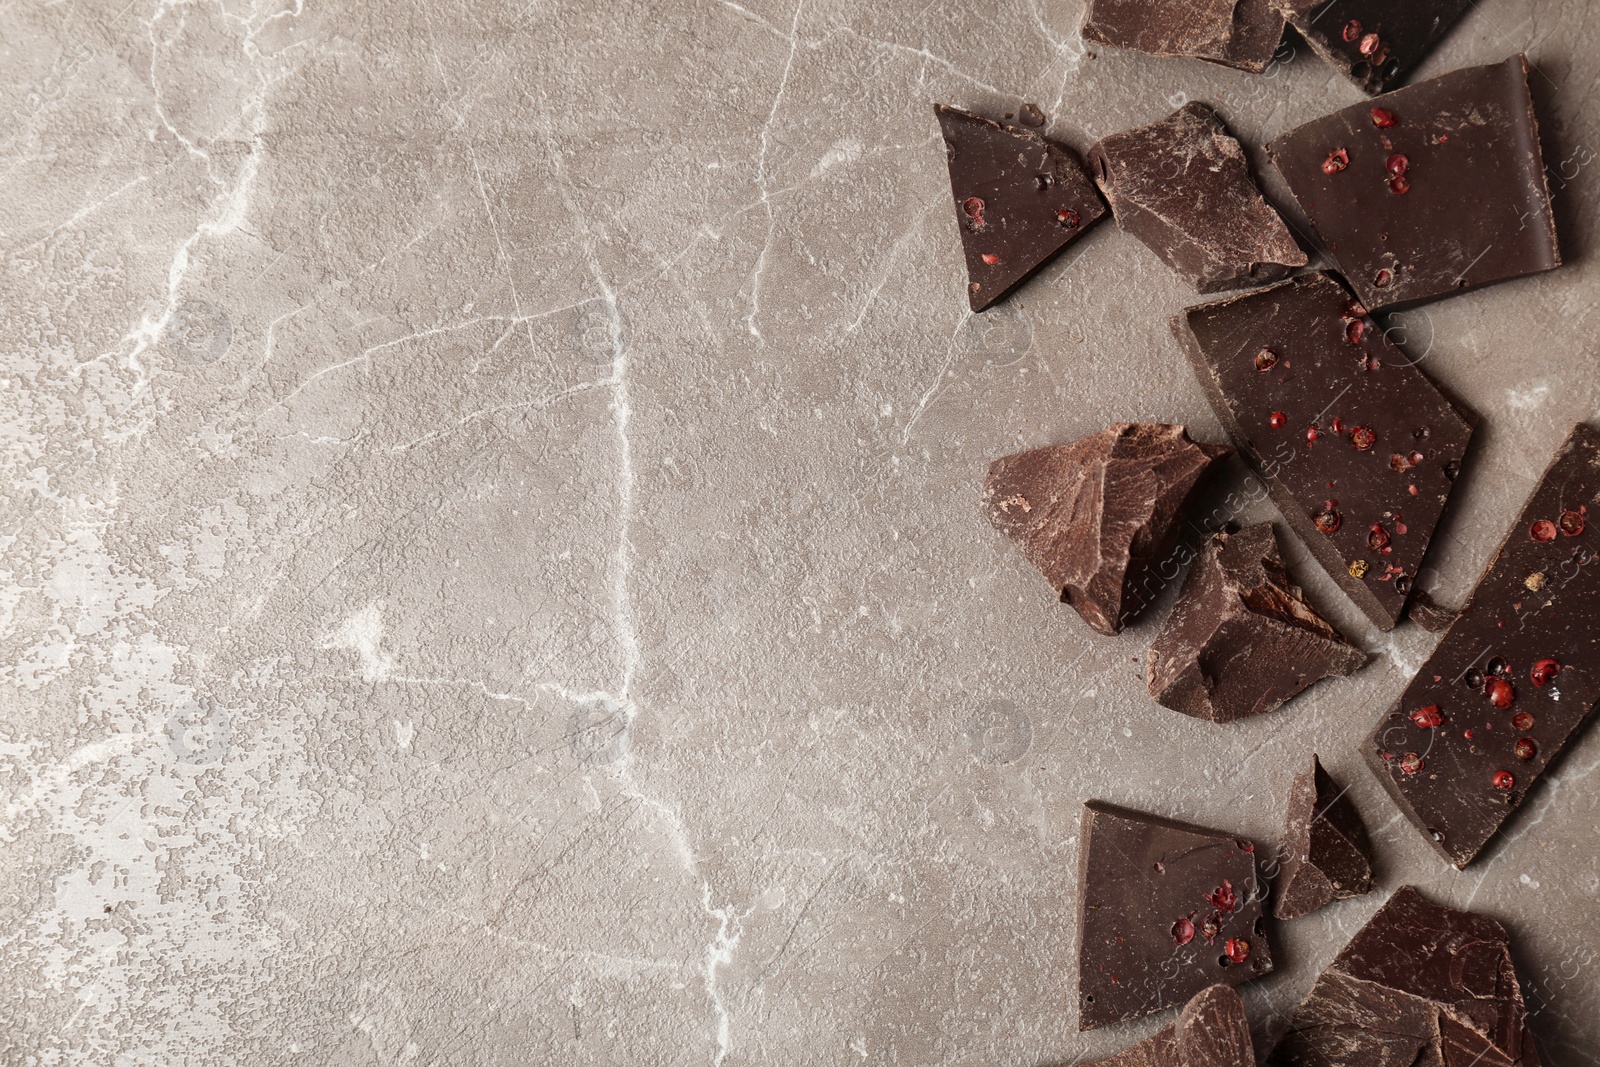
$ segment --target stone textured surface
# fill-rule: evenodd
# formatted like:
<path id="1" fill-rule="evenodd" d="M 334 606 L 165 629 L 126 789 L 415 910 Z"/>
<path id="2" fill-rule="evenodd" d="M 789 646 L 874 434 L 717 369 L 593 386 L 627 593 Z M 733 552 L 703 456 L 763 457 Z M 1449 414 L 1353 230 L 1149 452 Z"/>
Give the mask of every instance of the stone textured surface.
<path id="1" fill-rule="evenodd" d="M 1378 635 L 1291 542 L 1288 565 L 1318 608 L 1380 659 L 1222 737 L 1149 702 L 1139 663 L 1164 608 L 1114 641 L 1088 632 L 981 516 L 977 494 L 991 458 L 1133 420 L 1188 423 L 1202 439 L 1223 439 L 1165 323 L 1193 294 L 1125 236 L 1100 226 L 1003 307 L 970 316 L 932 100 L 999 114 L 1033 99 L 1076 149 L 1190 98 L 1213 102 L 1250 151 L 1359 92 L 1312 55 L 1260 75 L 1079 46 L 1078 4 L 734 0 L 496 5 L 79 2 L 10 5 L 0 51 L 0 431 L 4 432 L 0 604 L 0 1063 L 1033 1063 L 1111 1054 L 1171 1019 L 1078 1035 L 1071 977 L 1078 808 L 1091 795 L 1271 840 L 1291 774 L 1315 748 L 1370 815 L 1380 880 L 1507 921 L 1547 1061 L 1580 1062 L 1600 1041 L 1600 960 L 1590 932 L 1599 880 L 1600 736 L 1591 730 L 1473 870 L 1446 868 L 1356 766 L 1353 745 L 1438 639 L 1412 624 Z M 1484 0 L 1418 74 L 1530 51 L 1568 267 L 1414 312 L 1402 321 L 1433 375 L 1485 418 L 1425 586 L 1459 604 L 1570 424 L 1600 409 L 1594 347 L 1600 13 L 1575 0 Z M 1373 893 L 1280 928 L 1283 967 L 1243 991 L 1261 1047 L 1382 895 Z M 1274 517 L 1249 493 L 1241 523 Z"/>

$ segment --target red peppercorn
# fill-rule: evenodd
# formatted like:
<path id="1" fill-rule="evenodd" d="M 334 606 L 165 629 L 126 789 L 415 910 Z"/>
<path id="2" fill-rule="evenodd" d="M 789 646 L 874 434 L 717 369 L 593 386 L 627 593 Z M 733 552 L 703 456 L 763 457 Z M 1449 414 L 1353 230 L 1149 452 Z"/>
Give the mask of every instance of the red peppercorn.
<path id="1" fill-rule="evenodd" d="M 1410 712 L 1410 718 L 1418 726 L 1427 729 L 1431 729 L 1440 725 L 1445 720 L 1436 704 L 1416 709 Z"/>

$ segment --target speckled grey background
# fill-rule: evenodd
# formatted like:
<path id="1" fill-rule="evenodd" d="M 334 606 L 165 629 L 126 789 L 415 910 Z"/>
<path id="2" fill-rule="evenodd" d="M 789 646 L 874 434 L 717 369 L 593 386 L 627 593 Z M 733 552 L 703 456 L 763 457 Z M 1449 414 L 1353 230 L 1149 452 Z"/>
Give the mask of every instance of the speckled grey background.
<path id="1" fill-rule="evenodd" d="M 1221 439 L 1164 320 L 1194 297 L 1141 246 L 1104 224 L 1002 309 L 970 318 L 932 99 L 999 113 L 1032 99 L 1076 147 L 1195 98 L 1215 103 L 1249 146 L 1359 95 L 1308 53 L 1261 75 L 1081 48 L 1073 0 L 539 2 L 523 5 L 71 0 L 6 4 L 0 44 L 0 433 L 4 433 L 0 658 L 0 1060 L 7 1064 L 1038 1064 L 1117 1050 L 1160 1022 L 1076 1033 L 1074 895 L 1078 804 L 1102 796 L 1272 841 L 1292 773 L 1314 749 L 1346 781 L 1374 830 L 1385 891 L 1405 881 L 1510 923 L 1550 1065 L 1594 1063 L 1600 1003 L 1600 734 L 1586 736 L 1481 863 L 1457 874 L 1399 819 L 1352 749 L 1437 640 L 1413 625 L 1379 635 L 1295 549 L 1291 565 L 1316 602 L 1377 658 L 1268 717 L 1224 730 L 1151 705 L 1141 679 L 1149 622 L 1114 641 L 1092 634 L 981 520 L 976 495 L 989 458 L 1132 419 L 1181 421 Z M 1594 343 L 1600 15 L 1580 0 L 1485 0 L 1427 63 L 1424 75 L 1526 49 L 1536 63 L 1567 268 L 1408 313 L 1403 325 L 1433 374 L 1486 420 L 1434 562 L 1440 598 L 1460 601 L 1570 424 L 1600 410 Z M 1280 970 L 1245 993 L 1261 1038 L 1270 1034 L 1382 896 L 1346 901 L 1278 930 Z"/>

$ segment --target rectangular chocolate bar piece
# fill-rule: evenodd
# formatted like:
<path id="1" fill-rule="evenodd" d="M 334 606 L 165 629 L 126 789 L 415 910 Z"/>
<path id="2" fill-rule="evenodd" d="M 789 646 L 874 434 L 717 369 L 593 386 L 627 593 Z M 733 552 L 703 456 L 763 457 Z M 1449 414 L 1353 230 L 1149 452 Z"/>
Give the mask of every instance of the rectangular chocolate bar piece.
<path id="1" fill-rule="evenodd" d="M 1097 801 L 1085 803 L 1080 841 L 1080 938 L 1079 951 L 1080 1031 L 1181 1005 L 1195 994 L 1216 983 L 1237 985 L 1272 971 L 1272 958 L 1262 919 L 1263 904 L 1252 843 L 1233 836 Z"/>
<path id="2" fill-rule="evenodd" d="M 1419 64 L 1471 4 L 1469 0 L 1275 0 L 1280 13 L 1322 57 L 1369 94 L 1382 92 L 1400 83 Z"/>
<path id="3" fill-rule="evenodd" d="M 1361 746 L 1368 763 L 1414 825 L 1458 869 L 1470 863 L 1523 802 L 1550 765 L 1592 717 L 1600 689 L 1600 530 L 1588 525 L 1587 505 L 1600 503 L 1600 431 L 1579 424 L 1556 455 L 1467 604 L 1398 701 Z"/>
<path id="4" fill-rule="evenodd" d="M 1288 522 L 1335 581 L 1381 629 L 1392 629 L 1401 617 L 1471 437 L 1471 426 L 1417 366 L 1393 344 L 1331 275 L 1315 272 L 1223 301 L 1189 308 L 1173 322 L 1202 388 L 1242 455 L 1261 477 Z"/>
<path id="5" fill-rule="evenodd" d="M 1462 69 L 1336 112 L 1294 129 L 1266 147 L 1338 267 L 1366 307 L 1373 310 L 1418 303 L 1500 281 L 1552 269 L 1562 265 L 1524 56 L 1516 55 L 1498 64 Z"/>

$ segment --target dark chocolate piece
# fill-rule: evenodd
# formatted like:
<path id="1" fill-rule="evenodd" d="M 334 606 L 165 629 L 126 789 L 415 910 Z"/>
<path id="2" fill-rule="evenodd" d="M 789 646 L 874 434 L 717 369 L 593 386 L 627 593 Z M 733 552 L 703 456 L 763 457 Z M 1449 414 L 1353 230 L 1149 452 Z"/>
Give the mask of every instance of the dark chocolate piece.
<path id="1" fill-rule="evenodd" d="M 1327 1067 L 1332 1064 L 1358 1064 L 1364 1067 L 1482 1067 L 1538 1067 L 1539 1059 L 1526 1024 L 1526 1011 L 1510 954 L 1509 938 L 1499 923 L 1482 915 L 1432 905 L 1407 885 L 1396 892 L 1334 960 L 1296 1010 L 1290 1028 L 1267 1060 L 1274 1067 Z"/>
<path id="2" fill-rule="evenodd" d="M 1271 971 L 1271 949 L 1264 932 L 1253 844 L 1229 835 L 1097 801 L 1085 803 L 1080 839 L 1079 1024 L 1081 1031 L 1175 1007 L 1213 983 L 1237 985 Z"/>
<path id="3" fill-rule="evenodd" d="M 1364 894 L 1374 888 L 1370 841 L 1349 794 L 1325 772 L 1314 754 L 1309 768 L 1295 777 L 1289 798 L 1287 827 L 1280 851 L 1282 865 L 1275 885 L 1273 915 L 1282 921 L 1303 916 L 1336 899 L 1344 899 Z"/>
<path id="4" fill-rule="evenodd" d="M 1237 992 L 1227 984 L 1216 984 L 1199 993 L 1186 1004 L 1177 1023 L 1177 1041 L 1182 1067 L 1255 1067 L 1254 1047 L 1242 1001 Z"/>
<path id="5" fill-rule="evenodd" d="M 1080 29 L 1084 41 L 1161 56 L 1197 58 L 1257 73 L 1266 70 L 1283 35 L 1284 19 L 1270 0 L 1088 0 Z"/>
<path id="6" fill-rule="evenodd" d="M 1367 661 L 1367 654 L 1351 645 L 1314 610 L 1288 578 L 1271 523 L 1263 523 L 1232 533 L 1216 533 L 1203 547 L 1184 584 L 1178 601 L 1148 653 L 1147 686 L 1152 699 L 1166 707 L 1211 722 L 1229 722 L 1273 711 L 1321 678 L 1352 673 Z"/>
<path id="7" fill-rule="evenodd" d="M 1471 436 L 1471 427 L 1420 369 L 1395 347 L 1330 275 L 1315 273 L 1228 300 L 1187 309 L 1173 324 L 1213 408 L 1293 528 L 1335 580 L 1380 629 L 1392 629 L 1401 616 Z"/>
<path id="8" fill-rule="evenodd" d="M 1524 57 L 1518 55 L 1498 64 L 1462 69 L 1304 124 L 1268 146 L 1267 150 L 1335 262 L 1368 309 L 1409 305 L 1562 265 Z"/>
<path id="9" fill-rule="evenodd" d="M 1082 1067 L 1255 1067 L 1254 1049 L 1241 997 L 1231 986 L 1219 983 L 1206 988 L 1189 1000 L 1174 1023 L 1141 1042 L 1107 1059 L 1095 1061 Z"/>
<path id="10" fill-rule="evenodd" d="M 1274 0 L 1281 14 L 1317 53 L 1369 94 L 1382 92 L 1400 83 L 1419 64 L 1466 10 L 1471 0 L 1349 0 Z"/>
<path id="11" fill-rule="evenodd" d="M 1178 532 L 1178 520 L 1205 472 L 1232 449 L 1190 441 L 1182 425 L 1124 423 L 1071 444 L 1037 449 L 1002 457 L 990 466 L 982 498 L 991 523 L 1018 544 L 1026 558 L 1041 570 L 1055 591 L 1098 631 L 1113 636 L 1144 604 L 1126 605 L 1138 582 L 1171 551 Z"/>
<path id="12" fill-rule="evenodd" d="M 969 302 L 973 311 L 980 312 L 1002 299 L 1101 219 L 1107 211 L 1076 152 L 1027 128 L 1008 126 L 938 103 L 935 108 L 944 139 L 955 210 L 967 264 Z"/>
<path id="13" fill-rule="evenodd" d="M 1106 137 L 1089 149 L 1090 166 L 1120 228 L 1137 238 L 1200 293 L 1224 291 L 1279 280 L 1309 261 L 1274 209 L 1266 203 L 1252 177 L 1241 147 L 1208 106 L 1193 101 L 1159 122 Z"/>
<path id="14" fill-rule="evenodd" d="M 1600 528 L 1588 520 L 1586 505 L 1600 502 L 1600 431 L 1579 424 L 1556 455 L 1464 609 L 1388 715 L 1380 721 L 1362 747 L 1369 764 L 1416 827 L 1458 869 L 1472 861 L 1523 802 L 1537 781 L 1592 716 L 1600 693 Z"/>

